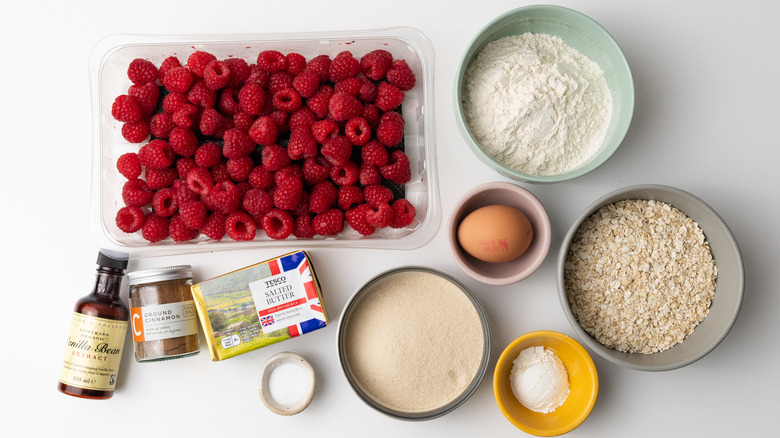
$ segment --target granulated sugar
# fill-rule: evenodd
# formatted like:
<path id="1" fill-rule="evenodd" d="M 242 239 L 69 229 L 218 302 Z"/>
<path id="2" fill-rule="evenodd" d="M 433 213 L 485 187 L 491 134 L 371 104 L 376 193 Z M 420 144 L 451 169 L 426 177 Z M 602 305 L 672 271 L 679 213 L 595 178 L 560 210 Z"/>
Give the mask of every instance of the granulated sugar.
<path id="1" fill-rule="evenodd" d="M 438 408 L 456 399 L 468 386 L 479 370 L 485 345 L 481 319 L 473 303 L 457 286 L 444 278 L 428 272 L 409 271 L 392 274 L 380 280 L 363 293 L 345 326 L 345 354 L 350 371 L 362 389 L 373 398 L 387 407 L 406 412 L 423 412 Z"/>
<path id="2" fill-rule="evenodd" d="M 521 35 L 508 36 L 489 43 L 477 55 L 466 70 L 463 93 L 463 106 L 466 119 L 473 134 L 485 153 L 509 168 L 532 175 L 557 175 L 575 169 L 597 153 L 605 137 L 612 115 L 612 96 L 601 68 L 586 56 L 569 46 L 560 37 L 544 34 L 526 33 Z"/>

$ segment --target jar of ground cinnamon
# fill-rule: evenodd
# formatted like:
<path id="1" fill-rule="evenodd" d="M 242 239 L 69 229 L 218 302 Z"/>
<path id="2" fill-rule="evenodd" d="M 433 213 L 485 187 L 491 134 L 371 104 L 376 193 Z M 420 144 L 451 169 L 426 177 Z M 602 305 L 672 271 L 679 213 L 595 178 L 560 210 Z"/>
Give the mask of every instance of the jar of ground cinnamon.
<path id="1" fill-rule="evenodd" d="M 135 357 L 138 362 L 157 361 L 184 357 L 196 354 L 200 351 L 198 335 L 198 316 L 191 292 L 192 278 L 191 267 L 187 265 L 174 266 L 137 271 L 128 273 L 129 289 L 129 301 L 131 309 L 130 324 L 134 342 Z"/>

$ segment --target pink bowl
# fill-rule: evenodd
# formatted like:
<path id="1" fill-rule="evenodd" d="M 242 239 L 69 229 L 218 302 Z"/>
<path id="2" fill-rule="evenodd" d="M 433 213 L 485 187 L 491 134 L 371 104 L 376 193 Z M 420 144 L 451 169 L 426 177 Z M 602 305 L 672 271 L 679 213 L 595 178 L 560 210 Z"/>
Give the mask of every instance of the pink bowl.
<path id="1" fill-rule="evenodd" d="M 535 196 L 523 188 L 513 184 L 504 182 L 485 183 L 474 188 L 465 194 L 454 207 L 449 220 L 448 238 L 450 249 L 457 264 L 466 274 L 483 283 L 491 285 L 504 285 L 514 283 L 527 278 L 542 264 L 548 253 L 551 241 L 551 228 L 549 219 L 543 206 Z M 505 205 L 516 208 L 526 215 L 534 229 L 534 238 L 526 252 L 516 259 L 501 263 L 484 262 L 466 253 L 458 243 L 457 230 L 460 223 L 468 214 L 482 207 L 495 204 Z"/>

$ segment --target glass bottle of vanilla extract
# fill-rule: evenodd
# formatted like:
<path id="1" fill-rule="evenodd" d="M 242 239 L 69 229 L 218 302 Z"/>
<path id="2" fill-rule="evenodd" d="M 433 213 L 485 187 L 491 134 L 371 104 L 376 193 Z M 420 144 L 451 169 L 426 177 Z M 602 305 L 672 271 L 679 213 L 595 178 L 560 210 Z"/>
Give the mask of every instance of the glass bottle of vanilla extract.
<path id="1" fill-rule="evenodd" d="M 89 399 L 108 399 L 112 397 L 115 387 L 128 325 L 129 310 L 119 297 L 121 284 L 128 264 L 128 255 L 105 250 L 98 253 L 96 282 L 92 293 L 79 299 L 75 304 L 72 321 L 66 343 L 65 354 L 59 379 L 58 390 L 66 394 Z"/>

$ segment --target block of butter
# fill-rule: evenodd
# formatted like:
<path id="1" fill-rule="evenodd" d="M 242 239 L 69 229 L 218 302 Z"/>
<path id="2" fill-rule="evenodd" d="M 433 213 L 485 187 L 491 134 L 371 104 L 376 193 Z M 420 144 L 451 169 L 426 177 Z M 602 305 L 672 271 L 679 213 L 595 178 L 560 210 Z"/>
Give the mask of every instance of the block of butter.
<path id="1" fill-rule="evenodd" d="M 296 251 L 237 270 L 193 285 L 192 292 L 208 347 L 213 361 L 222 360 L 322 328 L 327 325 L 327 318 L 318 281 L 308 255 L 305 251 Z"/>

